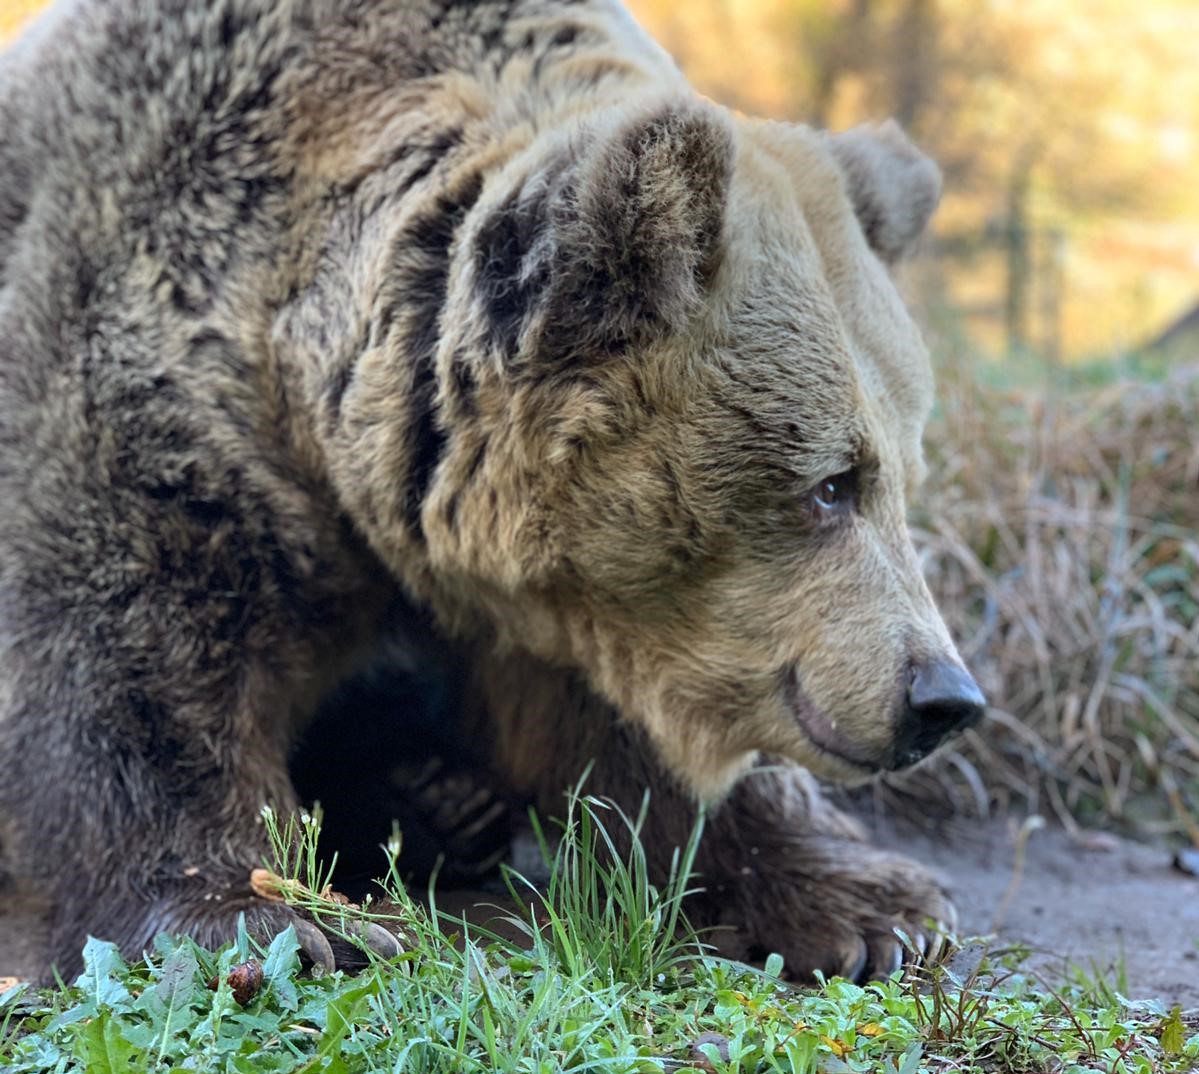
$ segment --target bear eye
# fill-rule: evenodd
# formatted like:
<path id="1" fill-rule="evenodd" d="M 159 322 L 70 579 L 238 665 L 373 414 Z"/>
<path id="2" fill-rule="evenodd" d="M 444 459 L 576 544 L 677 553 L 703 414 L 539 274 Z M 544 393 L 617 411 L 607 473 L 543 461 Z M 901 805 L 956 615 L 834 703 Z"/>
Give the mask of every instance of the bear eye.
<path id="1" fill-rule="evenodd" d="M 822 512 L 833 512 L 840 513 L 853 509 L 856 503 L 858 488 L 858 476 L 855 468 L 822 479 L 817 485 L 812 494 L 814 504 Z"/>

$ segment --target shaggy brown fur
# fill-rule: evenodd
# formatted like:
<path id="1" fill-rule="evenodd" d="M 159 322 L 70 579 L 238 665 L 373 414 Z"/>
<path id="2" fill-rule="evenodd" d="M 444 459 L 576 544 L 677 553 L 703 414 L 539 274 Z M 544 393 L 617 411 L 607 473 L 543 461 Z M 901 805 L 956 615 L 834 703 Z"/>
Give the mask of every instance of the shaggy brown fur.
<path id="1" fill-rule="evenodd" d="M 241 909 L 263 930 L 286 919 L 245 887 L 262 850 L 259 806 L 295 804 L 285 765 L 289 744 L 319 699 L 361 661 L 396 606 L 419 605 L 471 656 L 496 772 L 550 810 L 589 758 L 599 757 L 593 789 L 624 798 L 654 789 L 649 838 L 662 856 L 686 830 L 694 794 L 728 798 L 708 831 L 700 918 L 735 923 L 746 945 L 781 949 L 795 972 L 888 969 L 897 949 L 889 928 L 951 915 L 940 887 L 913 864 L 872 851 L 815 794 L 801 768 L 737 779 L 768 754 L 839 780 L 916 760 L 981 707 L 923 582 L 904 523 L 905 492 L 921 478 L 920 434 L 933 391 L 926 354 L 884 268 L 914 241 L 937 199 L 938 173 L 894 128 L 831 137 L 796 126 L 750 122 L 703 102 L 613 0 L 210 0 L 66 0 L 0 63 L 0 809 L 5 868 L 54 897 L 51 956 L 68 973 L 87 930 L 137 952 L 161 928 L 223 939 Z"/>

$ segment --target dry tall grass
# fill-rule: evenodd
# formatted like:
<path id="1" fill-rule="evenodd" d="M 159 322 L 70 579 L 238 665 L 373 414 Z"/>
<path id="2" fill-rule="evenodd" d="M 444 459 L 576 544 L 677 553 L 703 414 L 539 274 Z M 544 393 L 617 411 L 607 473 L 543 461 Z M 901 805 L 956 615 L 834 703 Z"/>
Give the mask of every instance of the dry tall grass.
<path id="1" fill-rule="evenodd" d="M 1143 830 L 1182 832 L 1199 841 L 1199 503 L 1199 368 L 1179 369 L 1162 384 L 1124 383 L 1083 391 L 1035 393 L 986 389 L 965 369 L 942 371 L 941 409 L 927 436 L 933 473 L 912 518 L 928 577 L 967 660 L 989 695 L 990 719 L 938 764 L 891 784 L 907 792 L 936 786 L 960 812 L 1013 805 L 1058 815 L 1065 823 L 1125 823 Z"/>

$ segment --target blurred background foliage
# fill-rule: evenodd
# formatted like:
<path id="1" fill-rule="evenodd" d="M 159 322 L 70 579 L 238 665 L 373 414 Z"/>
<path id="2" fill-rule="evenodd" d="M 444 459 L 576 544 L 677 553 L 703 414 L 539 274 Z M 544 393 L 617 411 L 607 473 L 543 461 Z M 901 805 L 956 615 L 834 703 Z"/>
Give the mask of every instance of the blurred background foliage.
<path id="1" fill-rule="evenodd" d="M 706 94 L 739 110 L 838 128 L 895 115 L 946 171 L 946 193 L 931 234 L 900 280 L 924 326 L 939 373 L 940 400 L 926 439 L 932 472 L 911 518 L 931 586 L 992 704 L 988 724 L 927 766 L 875 786 L 883 800 L 939 802 L 962 814 L 1037 809 L 1073 827 L 1099 823 L 1199 842 L 1199 312 L 1199 5 L 1186 0 L 629 0 L 631 7 Z M 0 0 L 0 43 L 16 34 L 39 0 Z"/>
<path id="2" fill-rule="evenodd" d="M 4 4 L 0 9 L 0 46 L 14 37 L 31 16 L 43 7 L 48 6 L 46 0 L 5 0 Z"/>
<path id="3" fill-rule="evenodd" d="M 1199 34 L 1199 5 L 1192 0 L 693 0 L 630 0 L 630 5 L 705 93 L 740 110 L 837 128 L 894 115 L 945 169 L 946 191 L 926 257 L 941 299 L 962 318 L 972 339 L 992 355 L 1031 348 L 1070 361 L 1117 354 L 1151 342 L 1199 301 L 1199 65 L 1193 61 Z"/>

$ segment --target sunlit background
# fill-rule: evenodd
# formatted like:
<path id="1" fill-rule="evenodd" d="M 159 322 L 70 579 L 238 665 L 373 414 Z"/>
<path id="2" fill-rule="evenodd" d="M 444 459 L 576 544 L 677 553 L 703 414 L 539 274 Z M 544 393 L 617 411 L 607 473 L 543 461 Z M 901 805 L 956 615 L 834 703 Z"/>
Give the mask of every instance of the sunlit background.
<path id="1" fill-rule="evenodd" d="M 629 0 L 636 15 L 674 55 L 702 92 L 746 112 L 839 127 L 893 115 L 942 163 L 947 179 L 945 199 L 917 275 L 921 303 L 960 320 L 963 332 L 989 356 L 1028 352 L 1068 362 L 1106 358 L 1153 344 L 1199 304 L 1199 27 L 1199 3 L 1189 0 L 690 0 Z M 4 0 L 0 7 L 0 41 L 13 36 L 44 0 Z"/>
<path id="2" fill-rule="evenodd" d="M 632 0 L 631 6 L 707 94 L 740 109 L 837 128 L 893 115 L 943 164 L 948 184 L 925 265 L 947 308 L 991 354 L 1027 348 L 1069 361 L 1108 356 L 1152 343 L 1199 303 L 1199 4 L 1192 0 L 798 0 Z"/>

